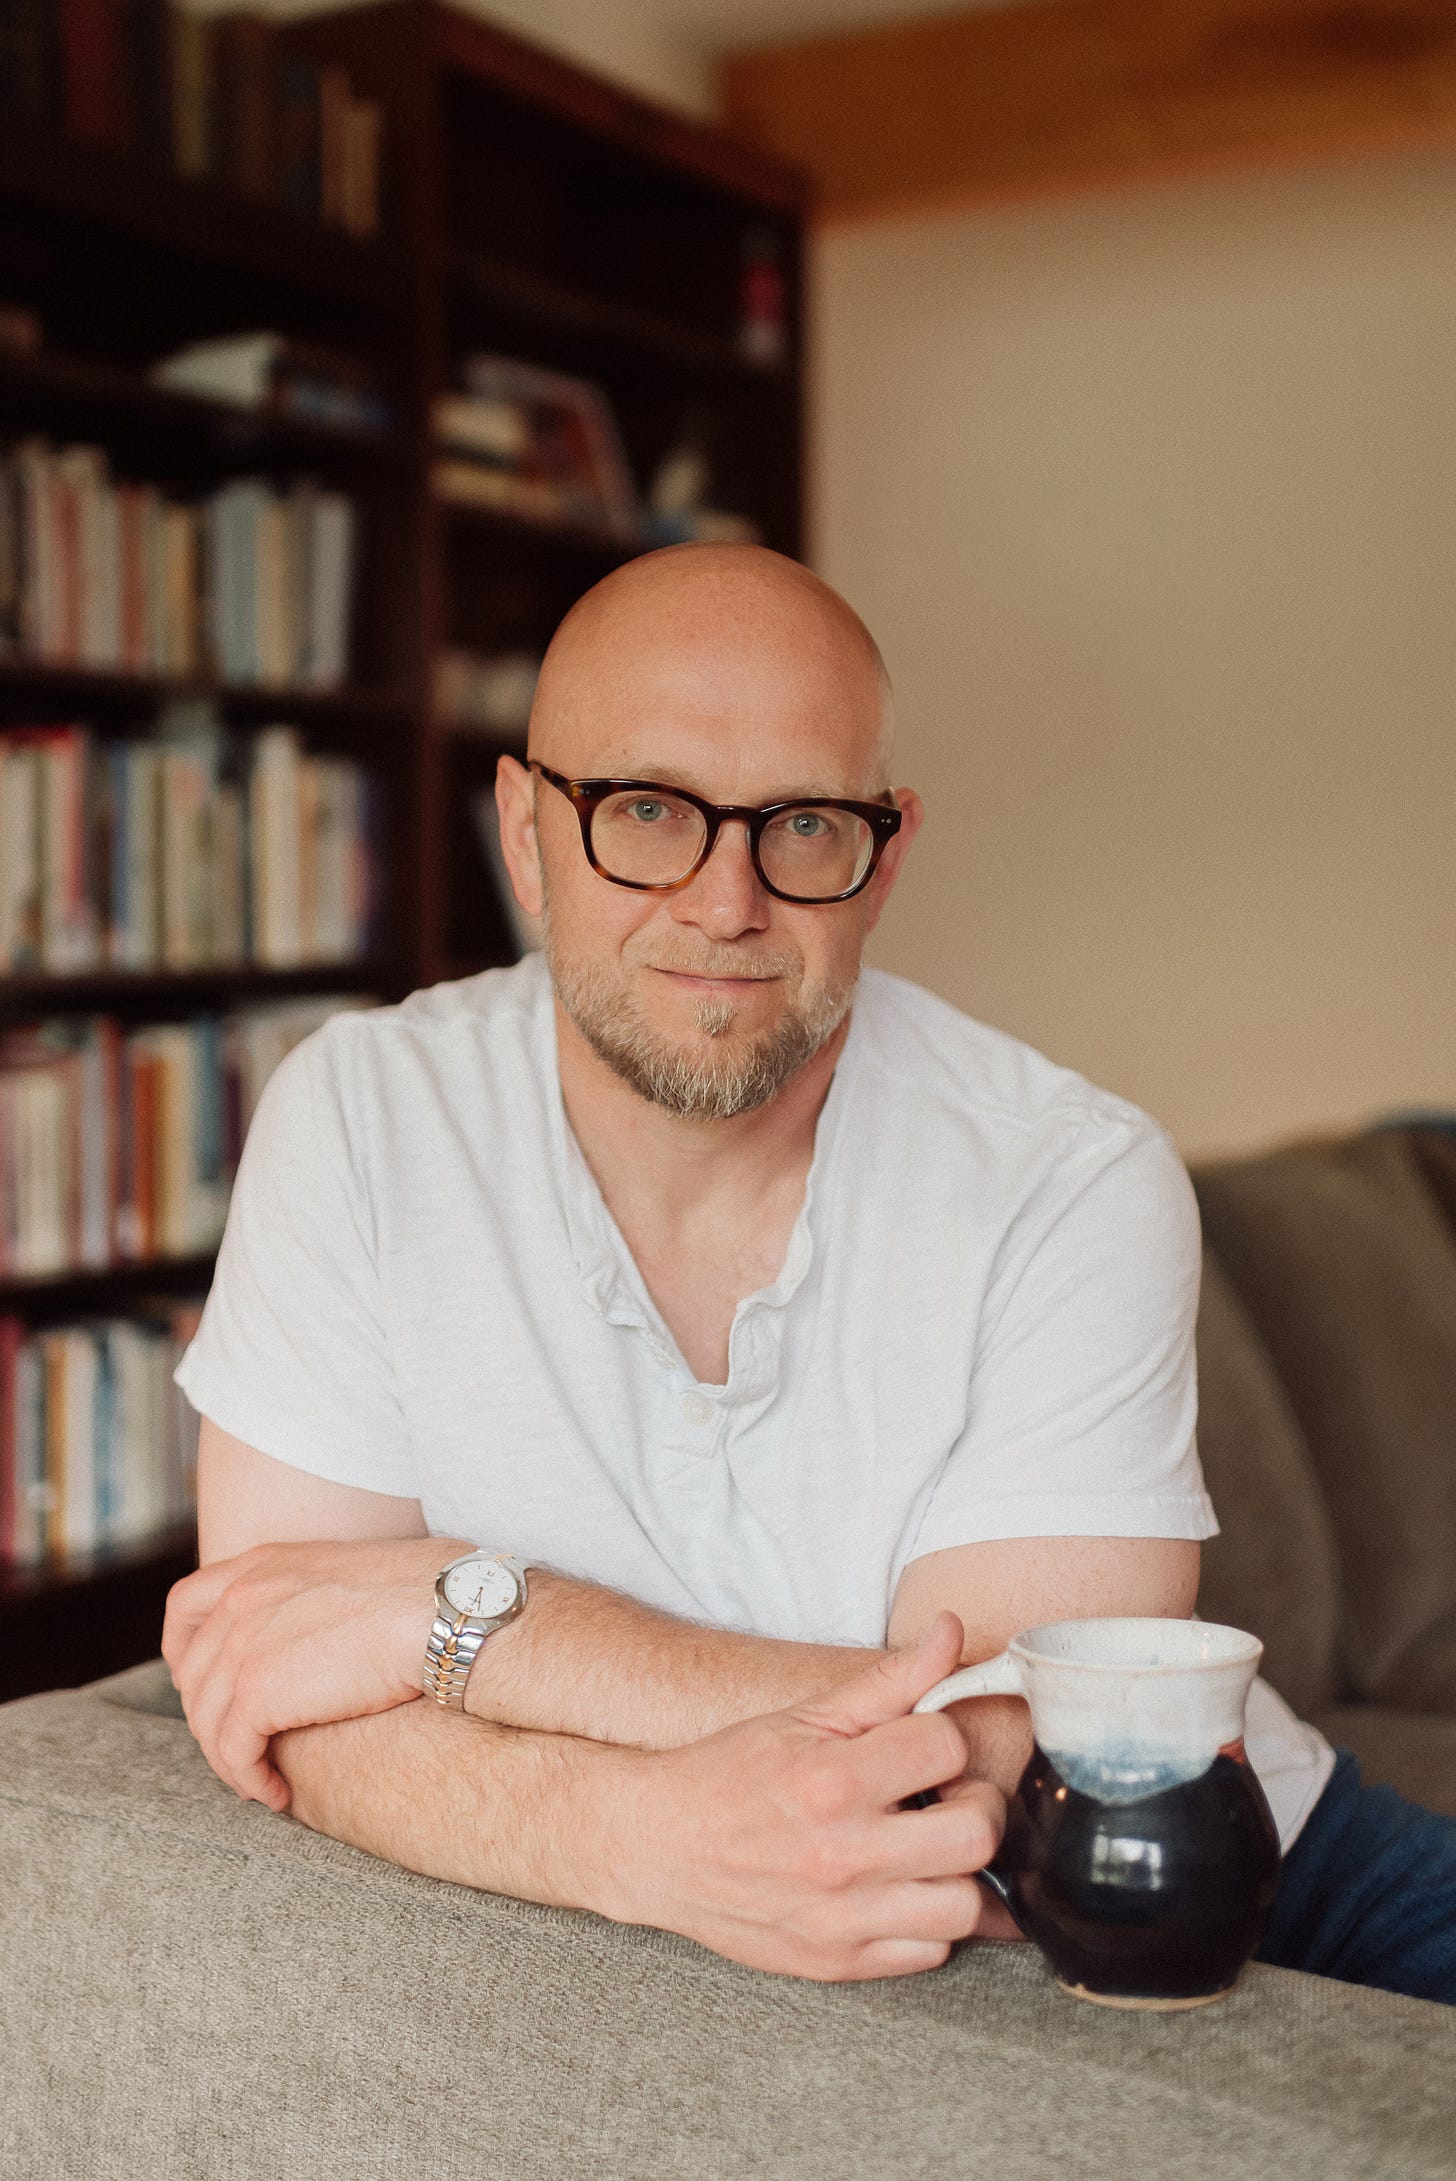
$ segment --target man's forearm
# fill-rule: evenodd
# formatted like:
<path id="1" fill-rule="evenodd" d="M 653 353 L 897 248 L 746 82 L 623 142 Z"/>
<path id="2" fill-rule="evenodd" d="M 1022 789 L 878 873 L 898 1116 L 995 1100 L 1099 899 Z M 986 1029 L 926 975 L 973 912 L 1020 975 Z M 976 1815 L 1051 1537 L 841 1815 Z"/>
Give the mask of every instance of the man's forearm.
<path id="1" fill-rule="evenodd" d="M 631 1861 L 625 1845 L 637 1829 L 632 1813 L 648 1757 L 594 1740 L 521 1731 L 456 1718 L 423 1699 L 363 1718 L 294 1730 L 275 1739 L 274 1759 L 292 1789 L 292 1813 L 310 1828 L 426 1875 L 552 1905 L 585 1908 L 618 1918 L 631 1912 L 621 1888 Z"/>
<path id="2" fill-rule="evenodd" d="M 915 1702 L 957 1662 L 963 1630 L 947 1612 L 914 1649 L 877 1664 L 825 1700 L 755 1718 L 683 1747 L 657 1753 L 479 1723 L 414 1699 L 351 1721 L 293 1729 L 276 1735 L 274 1753 L 298 1818 L 312 1828 L 421 1873 L 522 1898 L 672 1930 L 752 1967 L 833 1980 L 912 1973 L 940 1965 L 952 1944 L 985 1927 L 986 1902 L 974 1879 L 1001 1839 L 1005 1801 L 989 1785 L 948 1806 L 920 1807 L 922 1790 L 963 1781 L 966 1740 L 948 1716 L 910 1717 Z"/>
<path id="3" fill-rule="evenodd" d="M 466 1709 L 476 1719 L 649 1749 L 680 1747 L 743 1720 L 773 1712 L 851 1679 L 882 1653 L 853 1647 L 814 1645 L 763 1638 L 677 1620 L 607 1588 L 543 1571 L 531 1571 L 526 1613 L 486 1641 L 467 1684 Z"/>

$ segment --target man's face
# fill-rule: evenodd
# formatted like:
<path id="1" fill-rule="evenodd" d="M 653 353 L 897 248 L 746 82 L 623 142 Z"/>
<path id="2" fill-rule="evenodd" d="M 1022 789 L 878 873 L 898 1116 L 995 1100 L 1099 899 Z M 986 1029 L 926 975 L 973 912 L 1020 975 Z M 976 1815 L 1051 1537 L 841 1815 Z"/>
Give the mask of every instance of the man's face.
<path id="1" fill-rule="evenodd" d="M 642 1094 L 687 1117 L 719 1120 L 764 1103 L 832 1035 L 849 1007 L 864 945 L 899 858 L 893 842 L 870 886 L 849 902 L 814 907 L 781 902 L 766 892 L 754 869 L 743 824 L 725 823 L 706 863 L 688 884 L 670 893 L 638 892 L 603 879 L 586 860 L 576 811 L 557 789 L 505 761 L 501 811 L 508 854 L 528 908 L 539 886 L 552 978 L 564 1010 L 596 1051 Z M 624 617 L 544 688 L 532 734 L 533 755 L 567 778 L 616 778 L 679 785 L 719 804 L 756 805 L 808 794 L 873 800 L 884 794 L 885 693 L 867 650 L 792 608 L 759 601 L 750 619 L 723 599 L 717 611 Z"/>

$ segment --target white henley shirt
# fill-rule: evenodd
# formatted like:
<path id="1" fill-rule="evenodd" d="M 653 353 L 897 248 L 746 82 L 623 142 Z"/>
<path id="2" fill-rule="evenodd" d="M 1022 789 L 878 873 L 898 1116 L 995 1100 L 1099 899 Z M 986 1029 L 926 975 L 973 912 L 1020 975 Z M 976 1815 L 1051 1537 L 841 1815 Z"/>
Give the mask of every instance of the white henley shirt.
<path id="1" fill-rule="evenodd" d="M 900 1573 L 918 1555 L 978 1541 L 1061 1534 L 1205 1538 L 1217 1530 L 1196 1457 L 1194 1331 L 1200 1263 L 1198 1216 L 1185 1172 L 1165 1135 L 1140 1111 L 898 978 L 866 971 L 818 1129 L 808 1187 L 778 1279 L 737 1306 L 725 1385 L 697 1382 L 651 1298 L 565 1120 L 547 966 L 534 954 L 513 968 L 419 991 L 397 1007 L 338 1015 L 286 1057 L 266 1086 L 243 1152 L 211 1295 L 176 1379 L 198 1411 L 258 1450 L 323 1478 L 420 1502 L 427 1525 L 618 1589 L 671 1614 L 791 1641 L 881 1646 Z M 1260 1682 L 1250 1700 L 1247 1743 L 1288 1847 L 1330 1774 L 1330 1749 Z"/>

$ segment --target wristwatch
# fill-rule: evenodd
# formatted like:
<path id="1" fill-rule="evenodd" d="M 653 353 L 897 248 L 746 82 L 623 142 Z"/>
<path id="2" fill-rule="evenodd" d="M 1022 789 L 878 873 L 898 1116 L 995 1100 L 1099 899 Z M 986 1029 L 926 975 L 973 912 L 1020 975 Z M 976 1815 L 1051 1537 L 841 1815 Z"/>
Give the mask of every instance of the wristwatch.
<path id="1" fill-rule="evenodd" d="M 459 1557 L 439 1572 L 435 1587 L 436 1614 L 426 1648 L 423 1675 L 423 1690 L 444 1707 L 462 1713 L 468 1676 L 487 1637 L 520 1615 L 527 1601 L 526 1570 L 508 1554 L 479 1550 Z"/>

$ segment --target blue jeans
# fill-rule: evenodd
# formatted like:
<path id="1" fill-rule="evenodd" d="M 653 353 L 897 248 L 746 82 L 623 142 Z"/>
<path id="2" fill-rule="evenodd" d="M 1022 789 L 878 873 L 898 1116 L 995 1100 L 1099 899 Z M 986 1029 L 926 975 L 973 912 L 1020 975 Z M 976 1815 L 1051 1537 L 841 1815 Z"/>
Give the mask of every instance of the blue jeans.
<path id="1" fill-rule="evenodd" d="M 1456 1820 L 1412 1804 L 1387 1785 L 1363 1786 L 1355 1758 L 1342 1749 L 1329 1783 L 1284 1862 L 1269 1926 L 1257 1957 L 1261 1961 L 1434 2001 L 1456 2004 Z"/>

